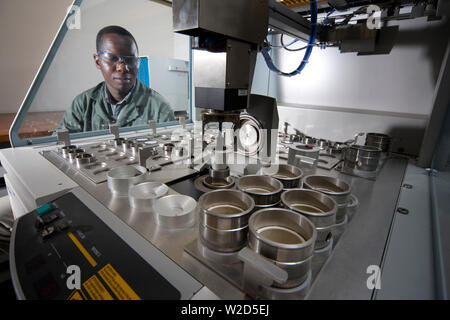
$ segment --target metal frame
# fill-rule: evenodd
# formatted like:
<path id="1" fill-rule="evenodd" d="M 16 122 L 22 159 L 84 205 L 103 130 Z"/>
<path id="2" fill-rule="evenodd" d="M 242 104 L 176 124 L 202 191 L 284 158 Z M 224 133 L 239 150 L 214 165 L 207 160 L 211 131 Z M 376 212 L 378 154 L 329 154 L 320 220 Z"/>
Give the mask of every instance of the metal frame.
<path id="1" fill-rule="evenodd" d="M 448 89 L 450 81 L 450 41 L 448 41 L 446 52 L 442 62 L 439 77 L 436 84 L 433 100 L 433 107 L 422 143 L 418 161 L 419 166 L 424 167 L 431 167 L 433 158 L 439 147 L 438 144 L 441 132 L 444 126 L 446 115 L 450 106 L 450 93 Z M 439 152 L 443 153 L 444 149 Z M 447 154 L 450 151 L 446 150 Z"/>

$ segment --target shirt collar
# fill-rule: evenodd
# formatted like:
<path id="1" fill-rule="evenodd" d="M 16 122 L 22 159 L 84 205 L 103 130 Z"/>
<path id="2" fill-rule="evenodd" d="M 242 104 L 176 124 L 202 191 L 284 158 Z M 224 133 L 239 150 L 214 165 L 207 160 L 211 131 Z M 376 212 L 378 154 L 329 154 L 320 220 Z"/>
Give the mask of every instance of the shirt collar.
<path id="1" fill-rule="evenodd" d="M 104 88 L 104 92 L 106 100 L 109 104 L 114 105 L 120 105 L 124 103 L 127 103 L 133 92 L 136 87 L 136 81 L 132 88 L 122 100 L 116 103 L 113 103 L 110 98 L 111 98 L 110 93 L 109 94 L 107 87 L 105 82 Z"/>

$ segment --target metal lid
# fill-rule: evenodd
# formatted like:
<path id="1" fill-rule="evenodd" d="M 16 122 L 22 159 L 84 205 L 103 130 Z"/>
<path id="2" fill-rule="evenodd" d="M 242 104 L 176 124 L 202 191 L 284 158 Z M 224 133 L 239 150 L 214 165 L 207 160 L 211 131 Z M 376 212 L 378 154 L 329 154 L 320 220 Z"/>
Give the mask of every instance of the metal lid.
<path id="1" fill-rule="evenodd" d="M 191 197 L 184 195 L 168 195 L 156 200 L 153 205 L 153 211 L 156 224 L 168 228 L 184 228 L 191 227 L 195 221 L 195 215 L 197 206 L 197 202 Z"/>
<path id="2" fill-rule="evenodd" d="M 129 196 L 130 206 L 133 208 L 150 208 L 153 204 L 154 200 L 163 196 L 167 194 L 168 190 L 168 186 L 160 182 L 144 182 L 130 187 L 128 195 Z"/>

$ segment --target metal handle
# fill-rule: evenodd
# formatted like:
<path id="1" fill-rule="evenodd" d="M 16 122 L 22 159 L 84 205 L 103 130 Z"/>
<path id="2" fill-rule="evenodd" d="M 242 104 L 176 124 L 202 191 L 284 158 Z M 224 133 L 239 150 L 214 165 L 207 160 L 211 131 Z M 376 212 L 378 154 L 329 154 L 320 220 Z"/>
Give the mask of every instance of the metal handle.
<path id="1" fill-rule="evenodd" d="M 285 137 L 288 133 L 288 128 L 290 125 L 288 122 L 284 122 L 284 131 Z"/>
<path id="2" fill-rule="evenodd" d="M 359 205 L 359 201 L 357 197 L 353 194 L 350 194 L 350 200 L 348 201 L 347 208 L 353 208 L 358 206 Z"/>
<path id="3" fill-rule="evenodd" d="M 157 132 L 156 131 L 156 127 L 157 129 L 156 122 L 157 124 L 156 120 L 149 120 L 148 123 L 153 135 L 156 136 Z"/>
<path id="4" fill-rule="evenodd" d="M 184 116 L 180 116 L 179 118 L 179 122 L 182 128 L 185 129 L 186 127 L 186 118 Z"/>
<path id="5" fill-rule="evenodd" d="M 261 284 L 269 286 L 274 282 L 280 283 L 284 283 L 288 280 L 288 275 L 286 271 L 280 268 L 262 256 L 247 247 L 242 248 L 238 253 L 238 257 L 244 264 L 244 280 L 246 284 L 251 285 L 261 285 Z"/>
<path id="6" fill-rule="evenodd" d="M 355 134 L 354 138 L 352 139 L 350 139 L 344 142 L 344 144 L 349 144 L 354 145 L 352 144 L 357 144 L 358 137 L 361 136 L 365 135 L 366 134 L 362 132 L 360 133 Z"/>
<path id="7" fill-rule="evenodd" d="M 146 163 L 148 158 L 155 155 L 157 152 L 154 147 L 150 147 L 152 146 L 148 147 L 139 147 L 138 151 L 139 165 L 146 168 Z"/>
<path id="8" fill-rule="evenodd" d="M 318 161 L 318 159 L 301 155 L 296 155 L 295 158 L 295 164 L 292 165 L 299 167 L 301 163 L 302 164 L 308 165 L 312 167 L 313 167 L 317 165 Z"/>
<path id="9" fill-rule="evenodd" d="M 110 124 L 109 127 L 110 133 L 114 135 L 115 139 L 119 139 L 119 126 L 116 124 Z"/>
<path id="10" fill-rule="evenodd" d="M 57 136 L 58 141 L 63 142 L 65 146 L 69 146 L 70 144 L 70 138 L 69 131 L 67 129 L 64 129 L 60 130 L 56 130 Z"/>

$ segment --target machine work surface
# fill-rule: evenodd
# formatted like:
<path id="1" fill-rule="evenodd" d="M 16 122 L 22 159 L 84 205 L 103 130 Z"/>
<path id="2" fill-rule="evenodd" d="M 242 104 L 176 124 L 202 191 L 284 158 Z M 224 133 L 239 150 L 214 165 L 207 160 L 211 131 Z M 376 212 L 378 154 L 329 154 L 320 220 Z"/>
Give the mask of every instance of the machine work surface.
<path id="1" fill-rule="evenodd" d="M 334 248 L 330 256 L 320 271 L 315 273 L 307 299 L 372 299 L 373 290 L 367 288 L 367 268 L 371 265 L 380 266 L 385 253 L 387 242 L 408 160 L 400 157 L 392 156 L 385 163 L 376 180 L 371 180 L 344 174 L 335 169 L 329 170 L 318 168 L 316 173 L 336 177 L 352 185 L 352 193 L 359 201 L 358 207 L 349 211 L 349 218 L 339 239 L 335 239 Z M 193 227 L 180 229 L 168 229 L 156 224 L 151 208 L 144 210 L 131 208 L 127 196 L 117 196 L 110 192 L 106 183 L 95 184 L 83 175 L 79 174 L 69 165 L 51 153 L 44 153 L 45 157 L 103 205 L 182 268 L 222 299 L 243 299 L 248 298 L 237 281 L 231 280 L 240 278 L 241 267 L 237 265 L 232 268 L 225 268 L 225 273 L 236 273 L 236 275 L 221 273 L 201 261 L 193 250 L 199 234 L 198 218 Z M 149 180 L 169 182 L 169 194 L 179 193 L 171 188 L 171 181 L 182 181 L 183 188 L 179 189 L 180 183 L 174 183 L 179 191 L 195 187 L 194 181 L 199 173 L 189 168 L 168 164 L 163 170 L 152 172 Z M 191 193 L 191 197 L 200 193 Z"/>

